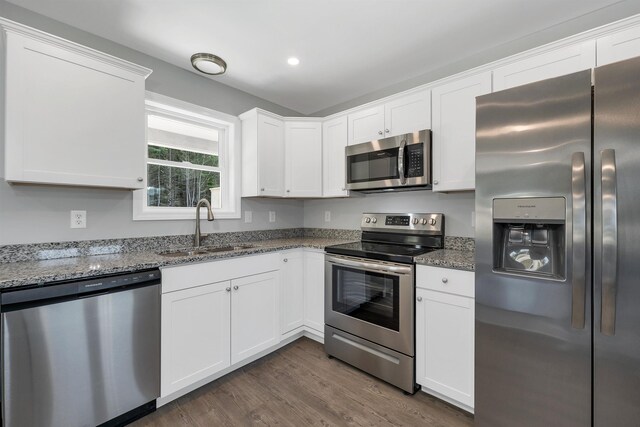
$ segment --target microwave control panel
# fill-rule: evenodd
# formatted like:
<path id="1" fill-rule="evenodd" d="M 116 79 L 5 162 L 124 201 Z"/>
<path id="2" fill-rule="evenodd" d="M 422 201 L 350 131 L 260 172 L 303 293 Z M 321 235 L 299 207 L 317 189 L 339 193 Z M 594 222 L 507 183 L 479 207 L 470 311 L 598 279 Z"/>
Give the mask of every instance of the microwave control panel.
<path id="1" fill-rule="evenodd" d="M 408 178 L 415 177 L 420 177 L 424 175 L 424 147 L 422 142 L 417 144 L 412 144 L 407 146 L 406 149 L 407 171 L 406 175 Z"/>

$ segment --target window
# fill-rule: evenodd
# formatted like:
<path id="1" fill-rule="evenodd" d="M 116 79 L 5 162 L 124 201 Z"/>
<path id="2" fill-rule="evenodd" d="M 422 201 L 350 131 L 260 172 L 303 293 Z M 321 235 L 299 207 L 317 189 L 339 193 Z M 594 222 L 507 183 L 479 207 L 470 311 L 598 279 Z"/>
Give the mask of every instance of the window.
<path id="1" fill-rule="evenodd" d="M 160 95 L 147 92 L 146 107 L 146 157 L 147 171 L 145 181 L 145 189 L 134 192 L 133 220 L 162 219 L 195 219 L 195 205 L 203 198 L 210 200 L 216 218 L 240 218 L 239 177 L 239 153 L 235 152 L 239 144 L 236 131 L 240 121 L 235 117 Z"/>

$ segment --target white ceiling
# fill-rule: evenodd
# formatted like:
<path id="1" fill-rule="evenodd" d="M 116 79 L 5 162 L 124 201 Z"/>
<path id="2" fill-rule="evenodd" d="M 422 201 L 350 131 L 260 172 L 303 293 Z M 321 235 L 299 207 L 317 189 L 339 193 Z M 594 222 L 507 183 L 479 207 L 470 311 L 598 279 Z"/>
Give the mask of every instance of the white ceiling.
<path id="1" fill-rule="evenodd" d="M 228 73 L 213 79 L 305 114 L 309 114 L 431 71 L 491 48 L 534 33 L 621 1 L 615 0 L 56 0 L 8 0 L 15 4 L 190 70 L 190 56 L 196 52 L 210 52 L 223 57 L 228 63 Z M 286 64 L 289 56 L 299 57 L 300 65 L 294 68 Z"/>

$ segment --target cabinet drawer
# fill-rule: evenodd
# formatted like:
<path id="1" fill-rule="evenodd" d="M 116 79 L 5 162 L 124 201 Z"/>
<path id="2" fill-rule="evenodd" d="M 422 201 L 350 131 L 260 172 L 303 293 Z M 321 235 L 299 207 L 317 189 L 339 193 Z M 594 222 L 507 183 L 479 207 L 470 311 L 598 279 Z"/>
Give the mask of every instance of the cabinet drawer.
<path id="1" fill-rule="evenodd" d="M 474 273 L 472 272 L 436 267 L 417 265 L 416 284 L 418 288 L 434 290 L 469 297 L 475 297 L 475 282 Z"/>

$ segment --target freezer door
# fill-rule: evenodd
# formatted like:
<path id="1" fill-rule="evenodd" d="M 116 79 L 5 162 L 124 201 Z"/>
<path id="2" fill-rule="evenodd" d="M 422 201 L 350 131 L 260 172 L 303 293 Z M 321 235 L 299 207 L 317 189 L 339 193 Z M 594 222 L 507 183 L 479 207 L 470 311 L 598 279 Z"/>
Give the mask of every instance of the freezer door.
<path id="1" fill-rule="evenodd" d="M 594 423 L 595 427 L 610 426 L 631 426 L 640 424 L 640 260 L 640 174 L 640 58 L 600 67 L 595 70 L 594 116 Z"/>
<path id="2" fill-rule="evenodd" d="M 476 358 L 475 421 L 478 426 L 496 427 L 559 426 L 589 426 L 591 422 L 591 340 L 590 257 L 591 131 L 592 123 L 591 70 L 581 72 L 488 95 L 477 98 L 476 217 Z M 507 271 L 498 269 L 500 246 L 517 239 L 516 234 L 502 238 L 508 223 L 513 230 L 534 227 L 540 207 L 536 201 L 546 198 L 565 206 L 564 218 L 543 218 L 558 234 L 559 262 L 562 266 L 550 276 L 530 271 Z M 514 199 L 523 198 L 523 203 L 512 204 L 515 208 L 514 213 L 493 215 L 497 199 Z"/>

